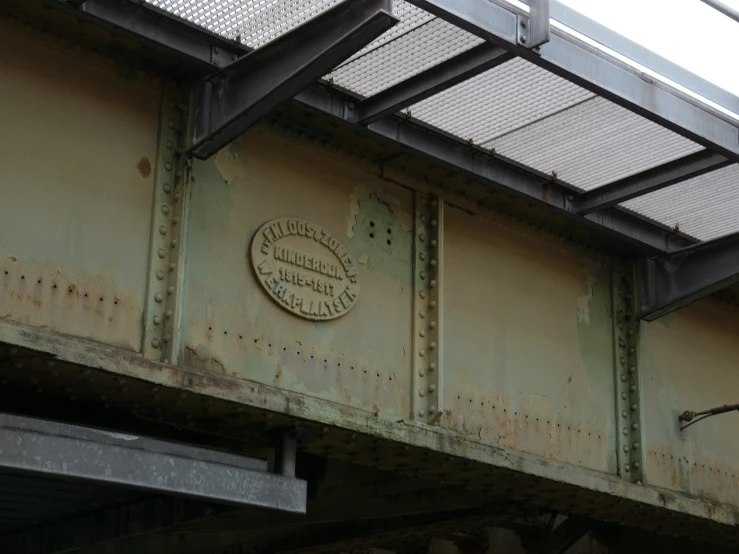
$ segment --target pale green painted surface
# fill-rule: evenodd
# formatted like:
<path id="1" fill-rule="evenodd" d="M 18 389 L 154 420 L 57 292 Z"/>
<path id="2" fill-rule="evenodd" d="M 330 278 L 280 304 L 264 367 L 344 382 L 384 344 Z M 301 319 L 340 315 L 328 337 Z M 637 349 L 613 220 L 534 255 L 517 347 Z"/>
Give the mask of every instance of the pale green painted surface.
<path id="1" fill-rule="evenodd" d="M 152 199 L 153 165 L 156 155 L 159 91 L 124 79 L 83 60 L 4 32 L 0 37 L 0 49 L 5 52 L 22 51 L 23 56 L 0 56 L 0 105 L 4 106 L 0 143 L 0 318 L 100 341 L 136 351 L 140 348 L 141 318 L 144 302 Z"/>

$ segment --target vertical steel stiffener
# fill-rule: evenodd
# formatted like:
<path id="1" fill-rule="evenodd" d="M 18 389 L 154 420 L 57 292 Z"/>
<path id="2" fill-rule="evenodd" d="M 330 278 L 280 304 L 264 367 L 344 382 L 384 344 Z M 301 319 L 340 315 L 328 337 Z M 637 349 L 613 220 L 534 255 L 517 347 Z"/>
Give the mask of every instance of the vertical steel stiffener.
<path id="1" fill-rule="evenodd" d="M 150 241 L 149 268 L 144 318 L 142 353 L 148 358 L 165 363 L 177 363 L 179 348 L 177 338 L 184 277 L 184 245 L 186 220 L 187 188 L 185 145 L 190 108 L 188 94 L 175 85 L 168 85 L 163 92 L 161 104 L 159 134 Z"/>
<path id="2" fill-rule="evenodd" d="M 443 203 L 441 199 L 417 192 L 415 198 L 414 240 L 413 249 L 414 290 L 413 341 L 414 346 L 413 365 L 413 397 L 412 406 L 414 419 L 432 424 L 437 422 L 443 414 L 443 396 L 441 388 L 443 383 L 442 354 L 443 337 L 442 332 L 443 312 L 442 295 L 443 225 Z"/>
<path id="3" fill-rule="evenodd" d="M 615 262 L 613 270 L 612 288 L 613 331 L 615 388 L 616 392 L 617 452 L 619 475 L 624 479 L 637 484 L 644 484 L 644 446 L 641 417 L 641 381 L 639 367 L 638 341 L 639 337 L 639 320 L 637 316 L 637 303 L 634 285 L 635 281 L 634 263 L 626 262 Z"/>

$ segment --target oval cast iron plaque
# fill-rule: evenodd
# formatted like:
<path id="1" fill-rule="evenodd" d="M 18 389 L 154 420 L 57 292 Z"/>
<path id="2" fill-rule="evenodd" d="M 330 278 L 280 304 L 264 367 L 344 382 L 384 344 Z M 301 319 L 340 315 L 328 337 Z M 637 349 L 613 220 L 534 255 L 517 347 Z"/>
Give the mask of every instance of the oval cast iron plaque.
<path id="1" fill-rule="evenodd" d="M 271 298 L 284 309 L 300 317 L 313 320 L 329 320 L 342 316 L 352 308 L 358 297 L 359 285 L 356 265 L 343 244 L 320 226 L 301 219 L 284 217 L 267 222 L 256 232 L 252 240 L 250 251 L 251 264 L 258 281 Z"/>

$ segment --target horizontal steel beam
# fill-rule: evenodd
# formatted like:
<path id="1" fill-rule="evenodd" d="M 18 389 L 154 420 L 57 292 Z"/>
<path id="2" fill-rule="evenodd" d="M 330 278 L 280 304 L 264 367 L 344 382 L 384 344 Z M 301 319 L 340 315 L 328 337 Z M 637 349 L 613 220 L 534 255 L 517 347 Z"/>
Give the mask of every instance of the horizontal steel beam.
<path id="1" fill-rule="evenodd" d="M 215 67 L 224 67 L 248 52 L 246 48 L 184 20 L 178 21 L 169 14 L 142 0 L 55 0 L 51 5 L 65 9 L 70 12 L 120 33 L 133 37 L 147 45 L 157 47 L 197 65 L 202 70 L 211 71 Z"/>
<path id="2" fill-rule="evenodd" d="M 493 155 L 488 151 L 442 133 L 415 120 L 398 116 L 387 116 L 365 127 L 354 127 L 372 137 L 482 182 L 493 188 L 506 191 L 574 220 L 590 228 L 627 242 L 641 252 L 655 254 L 684 247 L 696 242 L 663 226 L 645 220 L 619 209 L 606 210 L 583 217 L 573 213 L 570 209 L 570 199 L 576 192 L 551 178 Z M 307 89 L 295 97 L 303 104 L 346 121 L 347 96 L 331 88 L 315 86 Z"/>
<path id="3" fill-rule="evenodd" d="M 247 130 L 278 104 L 291 98 L 372 41 L 399 21 L 391 15 L 391 0 L 344 0 L 298 27 L 284 34 L 232 64 L 203 83 L 197 109 L 191 152 L 197 158 L 206 159 Z"/>
<path id="4" fill-rule="evenodd" d="M 514 55 L 502 48 L 485 42 L 449 59 L 358 103 L 350 117 L 362 125 L 366 125 L 408 106 L 439 93 L 479 74 L 502 64 L 514 58 Z"/>
<path id="5" fill-rule="evenodd" d="M 707 150 L 703 150 L 645 171 L 599 187 L 578 195 L 573 202 L 573 210 L 582 215 L 606 209 L 629 200 L 722 168 L 734 163 L 725 157 Z"/>
<path id="6" fill-rule="evenodd" d="M 645 260 L 642 269 L 642 286 L 640 304 L 640 317 L 648 321 L 652 321 L 721 289 L 739 282 L 739 233 L 737 233 L 688 247 L 661 258 Z"/>
<path id="7" fill-rule="evenodd" d="M 576 84 L 706 147 L 739 162 L 739 128 L 734 121 L 665 84 L 645 79 L 641 72 L 624 62 L 596 49 L 572 35 L 555 27 L 551 28 L 551 40 L 534 51 L 517 44 L 519 19 L 526 16 L 525 12 L 509 4 L 503 5 L 490 0 L 482 2 L 475 0 L 407 0 L 413 4 L 484 39 L 500 45 L 522 57 Z"/>
<path id="8" fill-rule="evenodd" d="M 739 10 L 736 9 L 719 0 L 701 0 L 706 4 L 726 16 L 732 19 L 737 22 L 739 22 Z"/>
<path id="9" fill-rule="evenodd" d="M 306 481 L 267 473 L 264 461 L 201 448 L 55 422 L 0 413 L 0 469 L 18 471 L 28 475 L 92 482 L 97 484 L 128 488 L 160 494 L 168 494 L 235 505 L 268 508 L 297 513 L 305 513 L 307 498 Z"/>

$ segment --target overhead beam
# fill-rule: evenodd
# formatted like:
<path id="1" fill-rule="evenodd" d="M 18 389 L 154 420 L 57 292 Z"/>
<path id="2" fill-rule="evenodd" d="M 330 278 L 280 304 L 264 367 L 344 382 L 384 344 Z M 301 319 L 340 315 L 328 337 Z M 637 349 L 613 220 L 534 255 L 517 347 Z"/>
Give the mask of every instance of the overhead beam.
<path id="1" fill-rule="evenodd" d="M 634 67 L 604 52 L 598 50 L 564 30 L 552 27 L 550 40 L 535 51 L 518 44 L 518 28 L 521 17 L 526 17 L 526 12 L 510 4 L 497 3 L 493 0 L 482 2 L 475 0 L 407 0 L 413 4 L 484 39 L 498 44 L 537 65 L 708 148 L 739 162 L 739 135 L 737 123 L 725 115 L 665 84 L 647 79 Z"/>
<path id="2" fill-rule="evenodd" d="M 383 117 L 441 92 L 488 70 L 498 66 L 514 58 L 514 54 L 498 46 L 487 43 L 483 43 L 449 59 L 358 103 L 349 117 L 363 125 L 369 124 Z"/>
<path id="3" fill-rule="evenodd" d="M 140 0 L 55 0 L 51 5 L 60 8 L 112 30 L 135 38 L 147 45 L 159 48 L 175 56 L 196 64 L 201 70 L 210 71 L 215 67 L 224 67 L 248 52 L 246 48 L 184 20 L 176 20 L 168 13 Z"/>
<path id="4" fill-rule="evenodd" d="M 726 16 L 732 19 L 737 22 L 739 22 L 739 10 L 732 7 L 719 0 L 701 0 L 706 4 Z"/>
<path id="5" fill-rule="evenodd" d="M 297 513 L 305 513 L 307 498 L 306 481 L 268 473 L 262 460 L 195 447 L 55 422 L 0 413 L 0 469 L 16 471 L 32 476 L 89 482 L 105 486 L 123 487 L 160 494 L 174 495 L 234 505 L 268 508 Z"/>
<path id="6" fill-rule="evenodd" d="M 722 168 L 734 163 L 725 157 L 708 150 L 703 150 L 645 171 L 599 187 L 576 196 L 573 202 L 574 211 L 582 215 L 600 211 L 629 200 Z"/>
<path id="7" fill-rule="evenodd" d="M 652 321 L 721 289 L 739 282 L 739 232 L 679 250 L 668 256 L 645 260 L 642 267 L 642 286 L 640 304 L 640 317 L 648 321 Z"/>
<path id="8" fill-rule="evenodd" d="M 206 159 L 247 130 L 277 105 L 291 98 L 372 41 L 399 21 L 391 14 L 391 0 L 345 0 L 237 61 L 203 82 L 197 108 L 192 144 L 190 151 L 197 158 Z"/>

